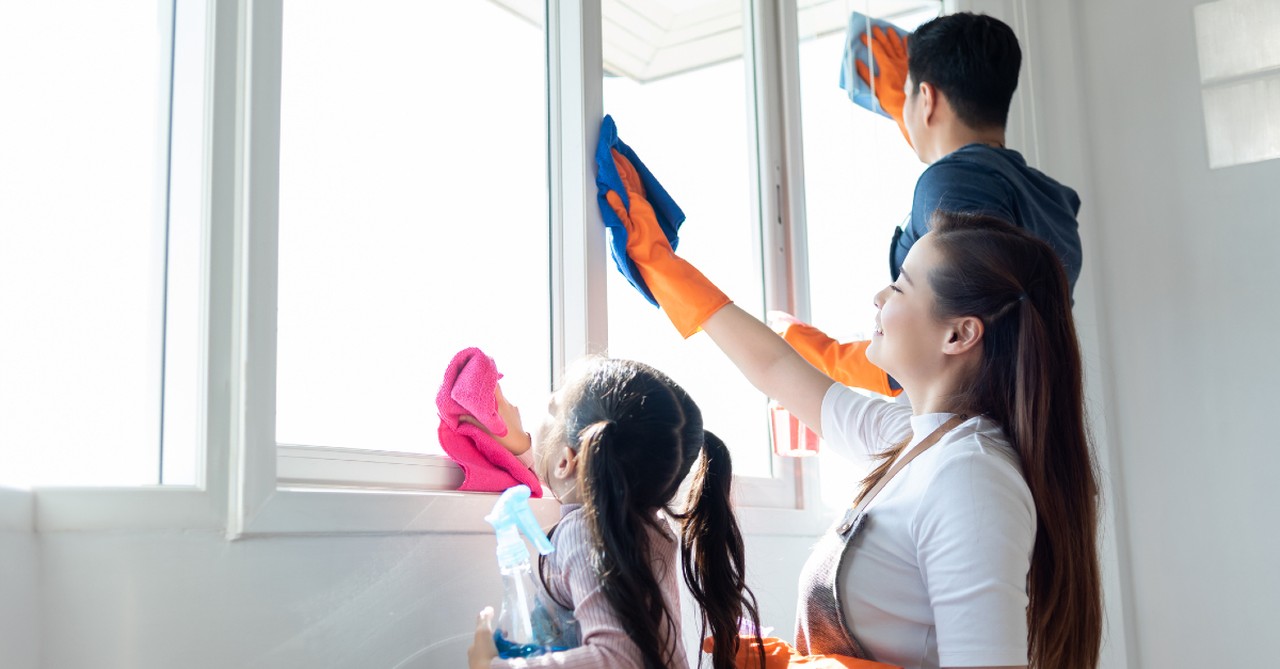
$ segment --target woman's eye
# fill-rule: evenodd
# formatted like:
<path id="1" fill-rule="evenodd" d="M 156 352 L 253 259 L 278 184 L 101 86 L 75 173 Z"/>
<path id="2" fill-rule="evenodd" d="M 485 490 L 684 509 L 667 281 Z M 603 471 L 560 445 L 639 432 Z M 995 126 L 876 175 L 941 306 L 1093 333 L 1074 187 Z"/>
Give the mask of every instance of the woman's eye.
<path id="1" fill-rule="evenodd" d="M 897 287 L 896 284 L 890 284 L 889 286 L 893 291 L 898 293 L 902 293 L 902 290 Z"/>

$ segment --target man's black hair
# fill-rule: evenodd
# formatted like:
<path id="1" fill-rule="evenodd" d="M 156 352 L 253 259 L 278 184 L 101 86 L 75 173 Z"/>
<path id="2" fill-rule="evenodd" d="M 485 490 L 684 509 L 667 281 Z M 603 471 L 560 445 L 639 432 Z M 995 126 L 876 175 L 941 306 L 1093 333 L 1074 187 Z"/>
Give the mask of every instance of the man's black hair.
<path id="1" fill-rule="evenodd" d="M 920 83 L 927 82 L 944 94 L 960 120 L 969 126 L 978 129 L 1006 126 L 1012 96 L 1017 86 L 1021 52 L 1016 36 L 1008 25 L 990 16 L 970 13 L 958 13 L 939 17 L 920 26 L 908 39 L 908 69 L 917 92 Z"/>

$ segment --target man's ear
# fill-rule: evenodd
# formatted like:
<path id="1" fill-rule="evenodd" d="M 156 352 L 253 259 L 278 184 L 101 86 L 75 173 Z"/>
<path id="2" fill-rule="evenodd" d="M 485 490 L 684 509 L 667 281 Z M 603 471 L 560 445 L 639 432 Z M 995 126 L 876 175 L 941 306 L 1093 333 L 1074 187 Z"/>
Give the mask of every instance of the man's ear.
<path id="1" fill-rule="evenodd" d="M 973 350 L 981 343 L 985 327 L 981 319 L 971 316 L 955 319 L 945 334 L 947 338 L 943 345 L 943 353 L 949 355 L 959 355 Z"/>
<path id="2" fill-rule="evenodd" d="M 918 92 L 922 114 L 922 119 L 926 125 L 934 125 L 938 120 L 935 115 L 941 102 L 938 90 L 931 84 L 927 82 L 922 82 L 918 84 Z"/>

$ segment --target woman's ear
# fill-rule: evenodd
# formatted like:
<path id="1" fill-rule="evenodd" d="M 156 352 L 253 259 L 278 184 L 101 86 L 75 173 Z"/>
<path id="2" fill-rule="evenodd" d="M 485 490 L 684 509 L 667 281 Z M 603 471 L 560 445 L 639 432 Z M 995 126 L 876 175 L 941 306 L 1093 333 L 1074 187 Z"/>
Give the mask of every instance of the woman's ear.
<path id="1" fill-rule="evenodd" d="M 943 353 L 949 355 L 960 355 L 973 350 L 981 343 L 985 327 L 981 319 L 971 316 L 956 319 L 947 330 L 947 338 L 943 346 Z"/>

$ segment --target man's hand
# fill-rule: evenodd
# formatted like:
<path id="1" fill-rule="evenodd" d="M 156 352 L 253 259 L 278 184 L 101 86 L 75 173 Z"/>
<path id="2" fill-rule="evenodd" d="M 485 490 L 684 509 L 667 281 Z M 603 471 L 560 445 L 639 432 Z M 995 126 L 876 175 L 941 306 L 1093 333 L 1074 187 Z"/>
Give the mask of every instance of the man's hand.
<path id="1" fill-rule="evenodd" d="M 494 613 L 492 607 L 487 607 L 478 614 L 475 634 L 472 645 L 468 649 L 468 663 L 469 669 L 489 669 L 491 660 L 499 655 L 493 638 L 492 619 Z"/>
<path id="2" fill-rule="evenodd" d="M 876 25 L 872 30 L 871 38 L 866 34 L 861 35 L 861 41 L 870 48 L 877 71 L 876 77 L 872 77 L 867 64 L 861 60 L 856 63 L 857 74 L 871 86 L 880 105 L 899 125 L 901 131 L 910 144 L 910 139 L 903 119 L 906 96 L 905 87 L 908 74 L 908 59 L 906 39 L 893 29 L 886 30 Z"/>

